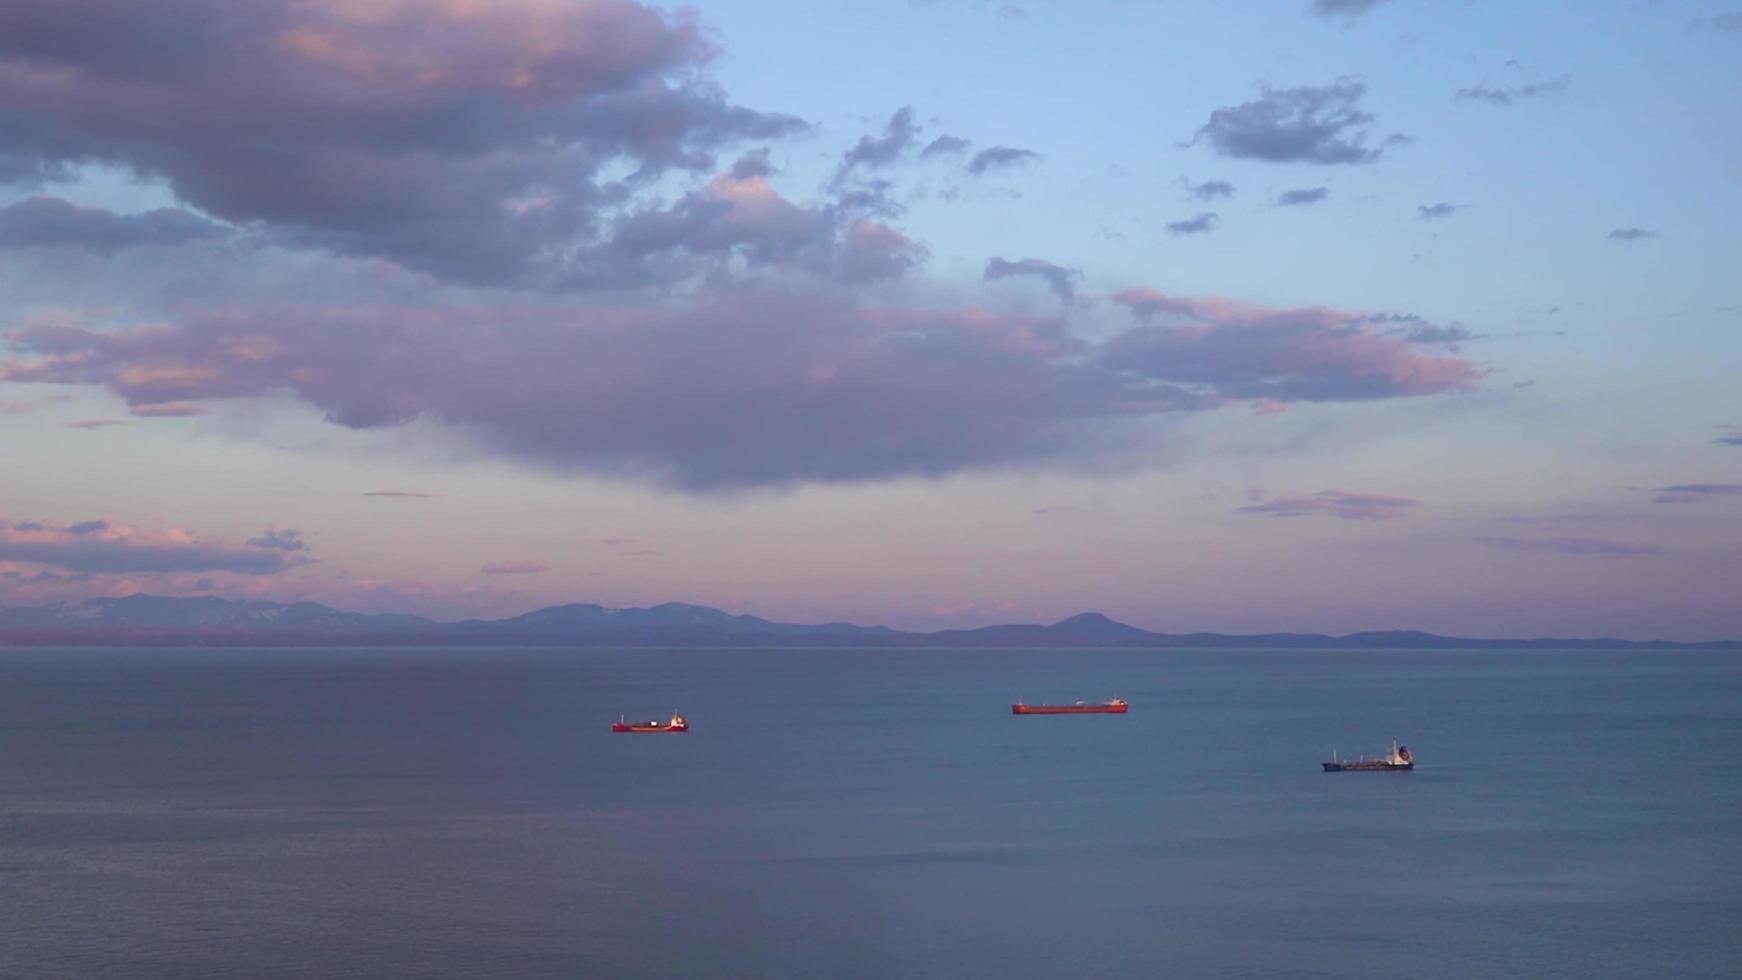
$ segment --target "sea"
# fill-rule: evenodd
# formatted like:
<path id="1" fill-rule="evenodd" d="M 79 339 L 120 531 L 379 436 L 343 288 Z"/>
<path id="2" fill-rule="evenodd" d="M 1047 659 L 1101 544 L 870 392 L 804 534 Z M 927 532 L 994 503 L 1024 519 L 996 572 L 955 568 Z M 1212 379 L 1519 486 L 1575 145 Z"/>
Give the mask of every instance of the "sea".
<path id="1" fill-rule="evenodd" d="M 1734 978 L 1742 975 L 1742 653 L 1590 651 L 680 650 L 442 649 L 0 649 L 0 977 L 11 978 L 950 978 Z M 1415 772 L 1324 773 L 1325 758 L 1384 752 L 1395 737 L 1415 753 Z M 1128 698 L 1129 715 L 1011 716 L 1009 704 Z M 611 734 L 610 722 L 666 717 L 677 709 L 691 720 L 688 734 Z"/>

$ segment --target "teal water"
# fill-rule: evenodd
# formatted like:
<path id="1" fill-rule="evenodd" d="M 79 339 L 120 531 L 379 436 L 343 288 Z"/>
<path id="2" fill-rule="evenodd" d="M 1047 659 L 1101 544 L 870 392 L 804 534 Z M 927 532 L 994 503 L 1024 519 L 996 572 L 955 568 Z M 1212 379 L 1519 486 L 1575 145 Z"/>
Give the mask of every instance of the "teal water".
<path id="1" fill-rule="evenodd" d="M 0 650 L 0 976 L 23 978 L 955 977 L 1164 976 L 1222 978 L 1735 978 L 1742 966 L 1742 656 L 1703 653 L 1114 651 Z M 1322 757 L 1382 750 L 1395 735 L 1417 753 L 1417 772 L 1321 774 Z M 1010 701 L 1129 698 L 1128 716 L 1011 717 Z M 689 735 L 611 735 L 616 716 L 661 717 L 676 708 L 692 719 Z"/>

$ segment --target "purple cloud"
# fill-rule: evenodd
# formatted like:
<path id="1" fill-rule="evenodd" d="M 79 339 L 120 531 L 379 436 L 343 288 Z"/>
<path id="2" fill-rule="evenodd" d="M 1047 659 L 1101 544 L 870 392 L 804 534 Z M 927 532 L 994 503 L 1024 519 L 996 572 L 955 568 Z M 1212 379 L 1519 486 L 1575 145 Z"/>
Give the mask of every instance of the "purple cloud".
<path id="1" fill-rule="evenodd" d="M 333 423 L 358 429 L 396 426 L 421 417 L 443 423 L 501 454 L 542 464 L 647 480 L 695 490 L 884 478 L 1046 462 L 1137 437 L 1129 419 L 1243 402 L 1337 401 L 1419 396 L 1472 388 L 1482 373 L 1467 359 L 1433 354 L 1375 330 L 1368 315 L 1322 309 L 1274 310 L 1225 300 L 1178 298 L 1138 289 L 1117 298 L 1145 320 L 1097 345 L 1074 337 L 1063 319 L 952 310 L 863 307 L 834 295 L 729 289 L 654 308 L 558 305 L 492 309 L 371 308 L 238 310 L 195 313 L 172 325 L 105 331 L 43 325 L 16 332 L 12 342 L 28 358 L 0 363 L 0 380 L 106 385 L 132 404 L 289 394 L 315 407 Z"/>
<path id="2" fill-rule="evenodd" d="M 272 531 L 242 546 L 203 542 L 192 532 L 182 528 L 142 529 L 100 520 L 61 526 L 39 521 L 16 522 L 0 519 L 0 560 L 46 565 L 72 572 L 96 574 L 145 572 L 152 573 L 221 571 L 252 575 L 265 575 L 281 572 L 308 560 L 294 553 L 305 550 L 296 531 Z"/>
<path id="3" fill-rule="evenodd" d="M 1699 483 L 1667 486 L 1653 489 L 1653 502 L 1678 504 L 1685 503 L 1701 503 L 1720 498 L 1742 496 L 1742 484 L 1712 483 Z"/>
<path id="4" fill-rule="evenodd" d="M 1474 539 L 1481 543 L 1507 551 L 1572 556 L 1607 557 L 1626 557 L 1661 554 L 1663 549 L 1651 546 L 1633 545 L 1604 539 L 1582 538 L 1521 538 L 1501 536 L 1480 536 Z"/>
<path id="5" fill-rule="evenodd" d="M 1723 428 L 1731 433 L 1729 434 L 1720 436 L 1714 440 L 1714 444 L 1732 446 L 1742 446 L 1742 426 L 1724 426 Z"/>
<path id="6" fill-rule="evenodd" d="M 480 569 L 481 574 L 502 575 L 540 574 L 548 571 L 550 567 L 546 561 L 531 559 L 529 560 L 514 560 L 486 563 Z"/>
<path id="7" fill-rule="evenodd" d="M 1263 86 L 1259 99 L 1215 110 L 1190 142 L 1206 141 L 1221 156 L 1270 162 L 1299 162 L 1325 164 L 1360 164 L 1379 160 L 1384 150 L 1366 147 L 1367 128 L 1375 117 L 1358 107 L 1368 88 L 1353 78 L 1343 78 L 1327 85 L 1277 89 Z"/>
<path id="8" fill-rule="evenodd" d="M 1076 284 L 1081 278 L 1081 270 L 1064 267 L 1038 258 L 1027 258 L 1019 260 L 1007 260 L 994 256 L 987 263 L 983 275 L 985 281 L 1023 277 L 1040 279 L 1068 305 L 1076 300 Z"/>
<path id="9" fill-rule="evenodd" d="M 160 0 L 137 4 L 100 0 L 12 0 L 0 7 L 0 134 L 10 171 L 43 178 L 76 164 L 105 163 L 164 181 L 188 204 L 224 221 L 265 223 L 282 241 L 354 255 L 380 257 L 456 279 L 488 282 L 561 279 L 569 249 L 597 242 L 603 219 L 663 172 L 706 170 L 719 150 L 742 140 L 775 138 L 804 128 L 798 120 L 730 105 L 702 72 L 715 51 L 694 19 L 623 0 L 391 3 L 344 0 Z M 604 176 L 625 164 L 635 175 L 628 182 Z"/>
<path id="10" fill-rule="evenodd" d="M 1038 160 L 1041 155 L 1031 150 L 1004 146 L 993 146 L 980 151 L 973 156 L 966 168 L 970 174 L 981 175 L 991 170 L 1007 168 L 1022 165 Z"/>
<path id="11" fill-rule="evenodd" d="M 1277 498 L 1261 503 L 1236 508 L 1239 512 L 1278 517 L 1293 517 L 1319 515 L 1356 520 L 1388 520 L 1406 516 L 1420 501 L 1403 497 L 1329 490 L 1306 496 Z"/>

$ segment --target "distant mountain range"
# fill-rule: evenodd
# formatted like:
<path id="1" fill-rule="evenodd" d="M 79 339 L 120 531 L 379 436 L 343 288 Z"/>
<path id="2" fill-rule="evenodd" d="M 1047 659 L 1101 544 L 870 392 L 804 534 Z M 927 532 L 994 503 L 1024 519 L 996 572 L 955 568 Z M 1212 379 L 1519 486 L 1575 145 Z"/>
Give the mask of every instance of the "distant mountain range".
<path id="1" fill-rule="evenodd" d="M 1312 649 L 1547 648 L 1624 649 L 1742 649 L 1742 640 L 1689 643 L 1603 639 L 1471 639 L 1411 631 L 1376 631 L 1340 636 L 1294 633 L 1235 635 L 1212 633 L 1167 634 L 1143 630 L 1095 613 L 1084 613 L 1049 625 L 1013 624 L 920 633 L 840 622 L 810 625 L 781 623 L 702 606 L 672 602 L 648 608 L 610 608 L 588 603 L 553 606 L 507 619 L 443 622 L 413 615 L 352 613 L 319 604 L 137 595 L 0 610 L 0 645 L 164 645 L 309 646 L 520 645 L 705 647 L 788 646 L 1062 648 L 1229 648 L 1252 647 Z"/>

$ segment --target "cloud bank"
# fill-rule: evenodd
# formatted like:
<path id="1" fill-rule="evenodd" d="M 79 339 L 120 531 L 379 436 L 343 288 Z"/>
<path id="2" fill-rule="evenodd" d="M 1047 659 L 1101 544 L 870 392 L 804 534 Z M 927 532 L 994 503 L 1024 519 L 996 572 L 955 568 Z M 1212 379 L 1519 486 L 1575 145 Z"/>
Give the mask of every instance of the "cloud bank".
<path id="1" fill-rule="evenodd" d="M 392 427 L 423 417 L 446 425 L 492 451 L 538 464 L 653 481 L 696 490 L 929 475 L 1058 459 L 1111 439 L 1132 446 L 1134 419 L 1252 401 L 1350 401 L 1421 396 L 1468 389 L 1482 376 L 1475 364 L 1382 333 L 1371 315 L 1317 308 L 1277 309 L 1130 289 L 1115 299 L 1139 321 L 1096 344 L 1078 338 L 1063 319 L 951 309 L 864 306 L 830 293 L 720 291 L 671 307 L 440 309 L 416 307 L 211 311 L 166 324 L 112 332 L 56 325 L 27 328 L 12 338 L 24 358 L 0 362 L 0 379 L 102 385 L 134 404 L 288 394 L 318 409 L 333 424 L 360 429 Z"/>

